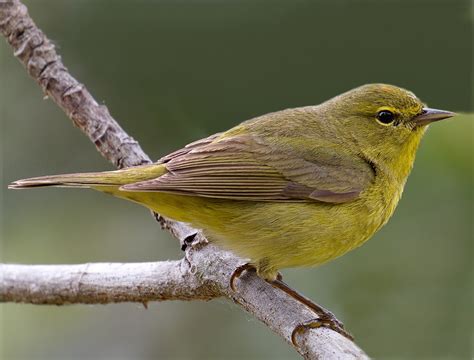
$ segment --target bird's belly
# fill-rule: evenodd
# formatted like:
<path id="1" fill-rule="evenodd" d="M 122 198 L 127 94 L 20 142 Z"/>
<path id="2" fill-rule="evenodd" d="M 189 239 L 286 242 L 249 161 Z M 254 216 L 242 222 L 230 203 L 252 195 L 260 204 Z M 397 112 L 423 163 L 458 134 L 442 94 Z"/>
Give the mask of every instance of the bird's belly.
<path id="1" fill-rule="evenodd" d="M 270 267 L 277 269 L 291 267 L 319 265 L 342 255 L 360 245 L 371 237 L 380 226 L 380 222 L 375 220 L 362 206 L 354 215 L 351 206 L 337 205 L 297 203 L 291 204 L 268 203 L 260 204 L 246 214 L 239 216 L 236 222 L 229 227 L 225 233 L 216 233 L 216 240 L 242 256 L 248 257 L 254 261 L 268 263 Z"/>
<path id="2" fill-rule="evenodd" d="M 127 198 L 146 205 L 152 209 L 170 218 L 189 223 L 195 227 L 200 228 L 217 244 L 255 263 L 267 263 L 269 268 L 276 269 L 290 267 L 318 265 L 340 256 L 365 242 L 385 221 L 387 216 L 368 205 L 367 201 L 359 200 L 343 204 L 270 202 L 235 201 L 168 194 L 158 193 L 147 193 L 147 198 Z M 146 196 L 139 193 L 128 193 L 134 196 Z"/>

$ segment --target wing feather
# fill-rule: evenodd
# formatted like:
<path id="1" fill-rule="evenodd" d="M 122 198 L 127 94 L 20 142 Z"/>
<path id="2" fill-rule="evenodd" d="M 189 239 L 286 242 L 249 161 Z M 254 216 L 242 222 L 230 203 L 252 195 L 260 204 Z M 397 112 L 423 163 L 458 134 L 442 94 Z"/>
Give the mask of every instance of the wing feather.
<path id="1" fill-rule="evenodd" d="M 360 159 L 344 158 L 338 153 L 333 154 L 329 151 L 321 151 L 321 156 L 316 156 L 317 161 L 306 160 L 307 154 L 278 150 L 249 135 L 239 135 L 227 138 L 219 134 L 193 143 L 161 159 L 169 172 L 155 179 L 125 185 L 121 189 L 128 191 L 155 191 L 214 198 L 236 200 L 267 201 L 318 201 L 336 203 L 354 200 L 373 180 L 374 175 L 369 166 Z"/>

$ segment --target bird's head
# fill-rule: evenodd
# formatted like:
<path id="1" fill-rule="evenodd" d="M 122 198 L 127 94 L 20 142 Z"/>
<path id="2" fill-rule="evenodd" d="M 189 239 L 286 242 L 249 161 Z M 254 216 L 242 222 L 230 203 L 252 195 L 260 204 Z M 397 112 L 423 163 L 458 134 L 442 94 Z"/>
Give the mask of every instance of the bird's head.
<path id="1" fill-rule="evenodd" d="M 355 144 L 363 154 L 375 161 L 393 162 L 404 156 L 408 152 L 413 155 L 427 126 L 433 122 L 455 116 L 453 112 L 429 108 L 411 92 L 395 86 L 383 84 L 369 84 L 353 89 L 330 100 L 325 104 L 326 114 L 330 114 L 331 121 L 337 127 L 339 136 L 343 137 L 348 143 Z"/>

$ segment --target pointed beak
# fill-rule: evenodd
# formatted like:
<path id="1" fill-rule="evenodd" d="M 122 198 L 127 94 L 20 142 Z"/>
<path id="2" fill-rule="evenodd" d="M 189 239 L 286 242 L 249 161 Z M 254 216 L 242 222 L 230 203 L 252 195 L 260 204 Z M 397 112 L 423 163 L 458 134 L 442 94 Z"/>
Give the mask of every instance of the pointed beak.
<path id="1" fill-rule="evenodd" d="M 411 120 L 417 127 L 427 125 L 434 122 L 452 117 L 457 114 L 456 113 L 448 111 L 429 108 L 423 108 L 422 112 Z"/>

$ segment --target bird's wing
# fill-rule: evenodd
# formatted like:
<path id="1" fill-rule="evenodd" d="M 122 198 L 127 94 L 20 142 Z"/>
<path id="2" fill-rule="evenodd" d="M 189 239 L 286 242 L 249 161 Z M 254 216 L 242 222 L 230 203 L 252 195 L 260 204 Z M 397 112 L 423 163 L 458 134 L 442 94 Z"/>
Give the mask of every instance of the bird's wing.
<path id="1" fill-rule="evenodd" d="M 220 132 L 222 133 L 217 133 L 210 136 L 206 138 L 201 139 L 188 144 L 184 147 L 173 152 L 161 158 L 158 162 L 160 163 L 164 163 L 168 162 L 173 159 L 186 154 L 196 148 L 202 147 L 211 143 L 216 139 L 222 135 L 224 133 Z"/>
<path id="2" fill-rule="evenodd" d="M 354 200 L 373 181 L 374 173 L 370 166 L 360 158 L 354 159 L 322 149 L 317 157 L 318 161 L 307 160 L 301 154 L 280 150 L 276 147 L 272 147 L 251 135 L 245 134 L 226 138 L 215 136 L 196 142 L 161 159 L 169 172 L 155 179 L 124 185 L 121 189 L 128 191 L 154 191 L 223 199 L 261 201 L 319 201 L 333 203 L 340 203 Z"/>

